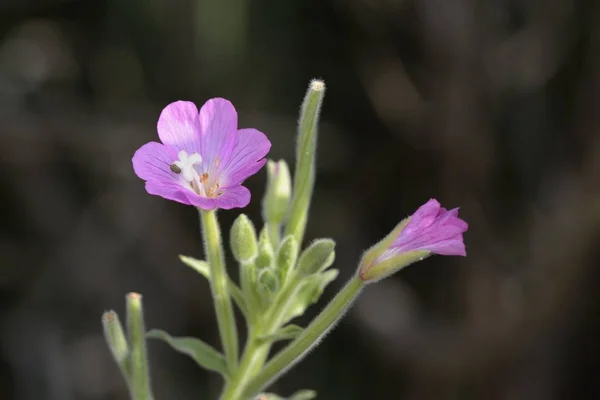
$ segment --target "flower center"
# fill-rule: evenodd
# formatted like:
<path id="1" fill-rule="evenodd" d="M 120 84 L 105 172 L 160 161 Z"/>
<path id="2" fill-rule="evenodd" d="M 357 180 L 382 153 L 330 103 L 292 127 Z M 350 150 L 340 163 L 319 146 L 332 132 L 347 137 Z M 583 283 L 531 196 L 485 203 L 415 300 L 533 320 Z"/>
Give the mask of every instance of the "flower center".
<path id="1" fill-rule="evenodd" d="M 208 172 L 199 173 L 195 166 L 202 163 L 202 156 L 198 153 L 192 153 L 190 156 L 185 150 L 181 150 L 178 154 L 178 159 L 170 167 L 171 171 L 182 176 L 184 180 L 188 183 L 195 192 L 201 196 L 211 198 L 219 197 L 218 196 L 223 193 L 219 191 L 220 185 L 216 178 L 217 174 L 214 173 L 209 175 Z"/>

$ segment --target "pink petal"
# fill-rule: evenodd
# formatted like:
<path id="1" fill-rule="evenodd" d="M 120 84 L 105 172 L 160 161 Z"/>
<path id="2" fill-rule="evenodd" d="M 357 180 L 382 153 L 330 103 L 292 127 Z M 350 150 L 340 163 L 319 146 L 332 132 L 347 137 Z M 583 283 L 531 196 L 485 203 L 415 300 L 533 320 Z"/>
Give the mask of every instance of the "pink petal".
<path id="1" fill-rule="evenodd" d="M 265 134 L 255 129 L 240 129 L 237 134 L 237 138 L 230 158 L 227 164 L 223 165 L 221 171 L 221 181 L 224 186 L 229 186 L 241 184 L 244 180 L 253 175 L 261 169 L 267 161 L 264 158 L 271 148 L 271 143 L 268 139 Z"/>
<path id="2" fill-rule="evenodd" d="M 171 182 L 175 184 L 180 181 L 180 177 L 170 170 L 170 166 L 177 157 L 174 149 L 157 142 L 149 142 L 136 151 L 132 159 L 134 170 L 137 176 L 146 181 Z"/>
<path id="3" fill-rule="evenodd" d="M 194 103 L 186 101 L 177 101 L 166 106 L 161 113 L 158 121 L 157 128 L 159 137 L 163 144 L 173 147 L 178 151 L 183 149 L 189 154 L 201 151 L 201 145 L 200 128 L 198 116 L 198 111 Z"/>
<path id="4" fill-rule="evenodd" d="M 432 224 L 435 219 L 439 213 L 441 205 L 438 201 L 434 199 L 430 199 L 429 201 L 417 209 L 411 217 L 409 222 L 402 232 L 405 236 L 413 233 L 414 231 L 422 229 Z"/>
<path id="5" fill-rule="evenodd" d="M 445 240 L 432 244 L 422 247 L 423 250 L 428 250 L 436 254 L 445 255 L 466 256 L 466 249 L 463 240 L 462 234 L 454 238 Z"/>
<path id="6" fill-rule="evenodd" d="M 172 184 L 167 184 L 154 181 L 148 181 L 145 186 L 146 190 L 149 194 L 160 196 L 164 198 L 169 200 L 173 200 L 187 205 L 192 205 L 185 193 L 188 190 L 180 186 Z"/>
<path id="7" fill-rule="evenodd" d="M 203 170 L 207 171 L 209 169 L 216 168 L 220 165 L 227 163 L 234 147 L 237 130 L 237 113 L 233 105 L 228 100 L 220 98 L 209 99 L 202 107 L 199 116 L 199 121 L 202 144 Z"/>
<path id="8" fill-rule="evenodd" d="M 191 190 L 187 190 L 185 194 L 190 204 L 205 210 L 212 210 L 217 207 L 215 198 L 209 198 L 203 197 L 199 195 Z"/>
<path id="9" fill-rule="evenodd" d="M 235 186 L 224 189 L 224 193 L 220 196 L 214 199 L 216 203 L 216 207 L 223 209 L 241 208 L 245 207 L 249 204 L 251 196 L 250 191 L 246 187 L 242 186 Z"/>

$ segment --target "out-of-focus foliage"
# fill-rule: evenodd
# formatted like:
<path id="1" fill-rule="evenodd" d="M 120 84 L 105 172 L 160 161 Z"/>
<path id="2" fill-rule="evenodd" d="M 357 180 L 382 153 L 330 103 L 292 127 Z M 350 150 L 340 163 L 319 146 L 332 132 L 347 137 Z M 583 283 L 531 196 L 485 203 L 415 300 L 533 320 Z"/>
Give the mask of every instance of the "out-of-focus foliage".
<path id="1" fill-rule="evenodd" d="M 201 336 L 215 346 L 217 333 L 208 286 L 194 271 L 181 265 L 178 253 L 202 258 L 196 211 L 147 194 L 131 169 L 131 155 L 143 143 L 157 139 L 155 124 L 163 105 L 181 98 L 199 103 L 216 96 L 230 98 L 238 109 L 241 126 L 253 126 L 267 133 L 273 143 L 271 158 L 292 161 L 297 113 L 308 80 L 317 76 L 326 80 L 328 91 L 322 115 L 316 189 L 306 239 L 331 235 L 337 242 L 335 267 L 341 274 L 322 297 L 330 297 L 353 272 L 362 252 L 430 196 L 460 210 L 469 224 L 466 259 L 433 257 L 367 289 L 336 331 L 311 355 L 269 391 L 287 395 L 309 386 L 326 400 L 345 399 L 574 399 L 598 397 L 600 271 L 598 255 L 600 212 L 600 3 L 594 0 L 496 1 L 423 0 L 211 0 L 98 0 L 6 0 L 0 3 L 0 200 L 0 398 L 20 400 L 126 399 L 126 387 L 104 344 L 99 316 L 107 309 L 122 307 L 125 292 L 144 293 L 147 327 L 161 327 L 177 336 Z M 222 382 L 160 344 L 152 341 L 149 351 L 157 399 L 214 398 Z M 265 171 L 247 183 L 256 194 L 245 213 L 258 222 Z M 237 213 L 220 212 L 226 230 Z"/>

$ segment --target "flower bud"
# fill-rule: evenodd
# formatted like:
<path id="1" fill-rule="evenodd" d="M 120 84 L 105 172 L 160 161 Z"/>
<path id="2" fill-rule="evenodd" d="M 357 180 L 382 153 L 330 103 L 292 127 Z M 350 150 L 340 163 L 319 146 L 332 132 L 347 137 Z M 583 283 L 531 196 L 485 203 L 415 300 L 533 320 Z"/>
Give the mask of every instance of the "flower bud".
<path id="1" fill-rule="evenodd" d="M 279 248 L 277 254 L 277 263 L 276 263 L 280 278 L 281 278 L 282 282 L 285 280 L 289 273 L 294 267 L 296 263 L 298 255 L 298 245 L 296 239 L 291 234 L 284 239 Z"/>
<path id="2" fill-rule="evenodd" d="M 315 173 L 317 138 L 319 118 L 325 92 L 325 84 L 323 80 L 315 79 L 311 81 L 301 108 L 296 149 L 296 164 L 294 173 L 293 196 L 290 206 L 287 224 L 285 228 L 285 235 L 293 234 L 300 245 L 301 244 L 305 229 L 315 180 Z"/>
<path id="3" fill-rule="evenodd" d="M 468 229 L 467 223 L 458 217 L 458 208 L 449 211 L 441 207 L 440 203 L 432 199 L 417 210 L 412 216 L 400 222 L 392 232 L 381 241 L 366 252 L 359 265 L 358 274 L 361 279 L 368 283 L 374 282 L 384 278 L 413 263 L 422 260 L 432 254 L 465 256 L 466 252 L 462 234 Z"/>
<path id="4" fill-rule="evenodd" d="M 272 266 L 273 265 L 274 253 L 273 247 L 270 240 L 268 231 L 265 225 L 261 231 L 259 235 L 258 246 L 258 255 L 255 262 L 256 267 L 259 269 Z"/>
<path id="5" fill-rule="evenodd" d="M 123 368 L 126 362 L 129 352 L 128 343 L 117 313 L 113 311 L 106 311 L 102 317 L 102 321 L 105 339 L 115 359 L 121 368 Z M 128 375 L 124 372 L 126 376 Z"/>
<path id="6" fill-rule="evenodd" d="M 258 253 L 258 248 L 255 229 L 249 218 L 244 214 L 240 214 L 235 220 L 230 232 L 230 245 L 235 259 L 241 263 L 247 263 L 256 257 Z"/>
<path id="7" fill-rule="evenodd" d="M 291 178 L 289 169 L 287 164 L 283 159 L 276 162 L 269 160 L 267 163 L 267 188 L 262 205 L 263 209 L 262 212 L 264 220 L 271 223 L 281 224 L 286 216 L 291 196 Z"/>
<path id="8" fill-rule="evenodd" d="M 335 258 L 335 242 L 330 239 L 316 239 L 302 254 L 298 262 L 298 269 L 300 273 L 306 276 L 322 271 L 331 266 Z"/>

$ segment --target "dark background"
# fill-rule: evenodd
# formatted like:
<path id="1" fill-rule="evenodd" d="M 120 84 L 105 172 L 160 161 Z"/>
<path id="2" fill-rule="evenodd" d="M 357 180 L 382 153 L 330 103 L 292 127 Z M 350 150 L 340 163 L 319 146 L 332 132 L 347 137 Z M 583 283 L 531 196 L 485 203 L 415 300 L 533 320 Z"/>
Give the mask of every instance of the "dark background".
<path id="1" fill-rule="evenodd" d="M 285 396 L 300 388 L 316 388 L 320 399 L 404 399 L 408 400 L 483 399 L 591 399 L 600 397 L 600 271 L 599 265 L 600 176 L 600 2 L 593 0 L 196 0 L 3 0 L 0 4 L 0 263 L 0 400 L 126 399 L 126 390 L 101 337 L 100 315 L 107 308 L 123 313 L 125 293 L 139 290 L 144 296 L 148 328 L 161 327 L 176 335 L 194 335 L 216 345 L 218 338 L 208 286 L 203 279 L 179 262 L 177 254 L 202 257 L 196 210 L 145 193 L 143 182 L 134 175 L 130 161 L 135 149 L 156 137 L 156 121 L 163 106 L 180 98 L 200 104 L 214 96 L 230 98 L 240 113 L 240 127 L 254 127 L 268 134 L 274 146 L 269 157 L 292 162 L 298 108 L 311 77 L 323 78 L 327 84 L 318 151 L 318 177 L 306 238 L 330 236 L 337 240 L 339 277 L 302 322 L 306 323 L 353 273 L 361 252 L 432 196 L 448 207 L 461 206 L 461 216 L 471 224 L 465 236 L 469 257 L 432 257 L 368 288 L 345 319 L 321 346 L 271 389 Z M 221 381 L 162 343 L 149 344 L 156 400 L 216 399 Z M 245 211 L 258 225 L 265 170 L 248 180 L 254 199 Z M 223 229 L 227 231 L 237 211 L 220 212 Z"/>

